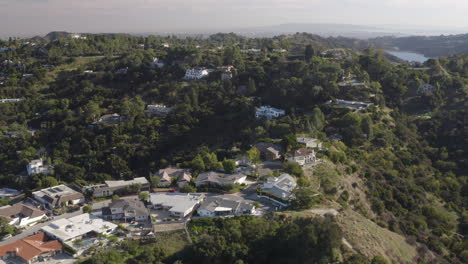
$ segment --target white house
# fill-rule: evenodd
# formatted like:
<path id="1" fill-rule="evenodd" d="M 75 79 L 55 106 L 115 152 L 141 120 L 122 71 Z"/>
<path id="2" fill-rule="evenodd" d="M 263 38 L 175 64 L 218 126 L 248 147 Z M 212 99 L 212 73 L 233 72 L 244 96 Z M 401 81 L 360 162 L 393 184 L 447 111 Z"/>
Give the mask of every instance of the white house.
<path id="1" fill-rule="evenodd" d="M 19 98 L 12 98 L 10 99 L 0 99 L 0 103 L 14 103 L 23 101 L 25 99 Z"/>
<path id="2" fill-rule="evenodd" d="M 140 186 L 139 191 L 149 190 L 150 184 L 148 180 L 144 177 L 138 177 L 131 180 L 126 181 L 122 180 L 111 181 L 107 181 L 103 184 L 90 185 L 83 188 L 85 191 L 93 192 L 93 197 L 101 197 L 113 195 L 117 192 L 124 190 L 133 186 Z"/>
<path id="3" fill-rule="evenodd" d="M 155 67 L 162 68 L 165 66 L 165 63 L 156 57 L 154 57 L 152 62 L 150 64 L 151 67 Z"/>
<path id="4" fill-rule="evenodd" d="M 0 207 L 0 216 L 6 218 L 9 222 L 10 225 L 21 227 L 29 226 L 42 220 L 47 218 L 45 211 L 40 210 L 36 208 L 20 203 L 18 203 L 11 206 L 9 205 Z"/>
<path id="5" fill-rule="evenodd" d="M 193 69 L 188 69 L 185 74 L 184 79 L 189 80 L 199 80 L 203 78 L 208 76 L 210 72 L 208 69 L 204 68 L 191 68 Z"/>
<path id="6" fill-rule="evenodd" d="M 229 216 L 249 215 L 255 213 L 255 207 L 253 204 L 240 200 L 235 200 L 223 197 L 209 197 L 204 201 L 202 202 L 200 206 L 197 210 L 198 215 L 204 217 Z"/>
<path id="7" fill-rule="evenodd" d="M 34 174 L 40 174 L 38 173 L 48 174 L 49 172 L 49 166 L 45 166 L 43 163 L 42 157 L 41 159 L 33 160 L 27 165 L 27 171 L 29 176 L 33 175 Z"/>
<path id="8" fill-rule="evenodd" d="M 121 220 L 126 222 L 135 221 L 141 222 L 145 222 L 149 220 L 150 214 L 144 203 L 138 199 L 120 199 L 114 201 L 106 207 L 102 208 L 102 217 L 107 220 Z"/>
<path id="9" fill-rule="evenodd" d="M 256 114 L 255 114 L 257 119 L 263 119 L 270 120 L 285 115 L 285 111 L 281 109 L 279 109 L 269 106 L 262 106 L 256 109 Z"/>
<path id="10" fill-rule="evenodd" d="M 303 166 L 303 165 L 315 163 L 317 160 L 314 150 L 304 148 L 300 148 L 295 150 L 288 153 L 289 154 L 286 160 L 290 162 L 295 162 L 299 163 L 299 165 Z"/>
<path id="11" fill-rule="evenodd" d="M 66 219 L 57 220 L 53 222 L 46 226 L 42 227 L 42 231 L 44 231 L 48 236 L 58 240 L 65 243 L 88 236 L 94 234 L 102 234 L 107 235 L 111 234 L 116 230 L 117 226 L 113 223 L 102 219 L 96 216 L 89 214 L 82 214 L 77 216 Z"/>
<path id="12" fill-rule="evenodd" d="M 289 201 L 293 196 L 292 191 L 296 188 L 297 184 L 295 179 L 291 175 L 287 174 L 283 174 L 278 177 L 269 177 L 266 182 L 259 188 L 262 192 L 267 194 L 266 198 L 267 197 L 278 203 L 282 205 L 287 205 L 283 202 Z M 279 202 L 275 197 L 281 199 Z M 264 196 L 266 195 L 260 194 L 258 196 Z"/>
<path id="13" fill-rule="evenodd" d="M 185 217 L 193 211 L 200 203 L 203 199 L 205 197 L 201 194 L 171 193 L 151 193 L 150 200 L 152 205 L 154 209 L 158 210 L 162 210 L 169 211 L 171 216 L 182 218 Z"/>
<path id="14" fill-rule="evenodd" d="M 162 104 L 157 104 L 153 105 L 147 105 L 147 109 L 146 112 L 151 115 L 160 116 L 165 116 L 169 114 L 174 108 L 172 107 L 168 107 Z"/>
<path id="15" fill-rule="evenodd" d="M 195 184 L 197 187 L 206 185 L 211 186 L 222 186 L 230 184 L 243 184 L 246 182 L 247 176 L 243 174 L 231 174 L 231 175 L 219 173 L 212 171 L 208 172 L 207 172 L 199 174 L 195 181 Z"/>
<path id="16" fill-rule="evenodd" d="M 319 140 L 315 138 L 303 137 L 297 137 L 296 140 L 299 144 L 303 145 L 308 148 L 316 148 L 320 149 L 322 148 L 322 144 Z"/>

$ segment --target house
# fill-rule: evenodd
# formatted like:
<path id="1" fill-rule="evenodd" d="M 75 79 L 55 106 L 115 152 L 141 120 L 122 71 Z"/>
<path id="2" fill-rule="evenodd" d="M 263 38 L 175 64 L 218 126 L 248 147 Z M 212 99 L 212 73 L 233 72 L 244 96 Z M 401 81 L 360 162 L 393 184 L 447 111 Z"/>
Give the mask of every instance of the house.
<path id="1" fill-rule="evenodd" d="M 283 174 L 278 177 L 269 177 L 266 182 L 260 187 L 260 191 L 258 195 L 261 197 L 266 197 L 284 206 L 286 205 L 288 201 L 292 199 L 293 195 L 292 191 L 296 188 L 297 184 L 295 179 L 291 175 L 287 174 Z"/>
<path id="2" fill-rule="evenodd" d="M 15 197 L 20 195 L 21 193 L 21 192 L 15 189 L 7 188 L 0 188 L 0 199 L 5 199 L 9 200 Z"/>
<path id="3" fill-rule="evenodd" d="M 42 157 L 41 159 L 33 160 L 27 165 L 27 171 L 29 176 L 36 174 L 40 174 L 40 173 L 44 174 L 48 174 L 50 170 L 50 166 L 44 165 Z"/>
<path id="4" fill-rule="evenodd" d="M 20 102 L 24 100 L 25 99 L 19 98 L 13 98 L 9 99 L 0 99 L 0 103 L 11 103 Z"/>
<path id="5" fill-rule="evenodd" d="M 258 108 L 256 108 L 256 112 L 255 114 L 257 119 L 263 119 L 270 120 L 285 115 L 285 111 L 281 109 L 276 108 L 269 106 L 262 106 Z"/>
<path id="6" fill-rule="evenodd" d="M 148 221 L 150 218 L 150 214 L 144 203 L 138 199 L 120 199 L 116 200 L 111 203 L 106 207 L 102 208 L 102 215 L 103 219 L 108 220 L 116 220 L 128 222 L 139 221 L 137 222 Z"/>
<path id="7" fill-rule="evenodd" d="M 333 103 L 335 106 L 344 107 L 352 109 L 356 109 L 359 110 L 367 108 L 375 104 L 371 103 L 370 103 L 355 101 L 350 101 L 339 99 L 337 99 L 336 102 Z"/>
<path id="8" fill-rule="evenodd" d="M 160 104 L 155 104 L 157 105 L 147 105 L 147 108 L 146 113 L 150 115 L 159 116 L 165 116 L 169 114 L 174 108 L 172 107 L 168 107 L 164 105 Z"/>
<path id="9" fill-rule="evenodd" d="M 118 124 L 124 121 L 125 119 L 125 118 L 116 113 L 112 114 L 108 114 L 101 116 L 99 120 L 96 122 L 99 123 L 111 125 Z"/>
<path id="10" fill-rule="evenodd" d="M 419 88 L 419 93 L 426 95 L 429 95 L 435 92 L 437 88 L 436 86 L 427 83 L 423 83 Z"/>
<path id="11" fill-rule="evenodd" d="M 76 34 L 72 34 L 71 33 L 70 38 L 75 39 L 79 39 L 86 40 L 87 38 L 86 36 L 82 36 L 79 34 L 78 34 L 74 33 Z"/>
<path id="12" fill-rule="evenodd" d="M 204 68 L 191 68 L 193 69 L 188 69 L 185 74 L 184 79 L 189 80 L 199 80 L 208 76 L 210 72 L 208 69 Z"/>
<path id="13" fill-rule="evenodd" d="M 301 137 L 297 137 L 296 139 L 297 143 L 303 145 L 308 148 L 316 148 L 320 149 L 322 148 L 322 144 L 319 140 L 315 138 Z"/>
<path id="14" fill-rule="evenodd" d="M 139 177 L 132 180 L 125 181 L 123 180 L 111 181 L 107 181 L 103 184 L 92 185 L 84 187 L 84 191 L 92 192 L 93 197 L 99 197 L 110 196 L 116 193 L 123 192 L 132 192 L 131 189 L 133 187 L 138 187 L 136 191 L 146 191 L 150 189 L 150 184 L 148 180 L 144 177 Z"/>
<path id="15" fill-rule="evenodd" d="M 222 197 L 210 197 L 206 198 L 206 200 L 202 202 L 200 206 L 197 210 L 198 215 L 204 217 L 227 216 L 232 216 L 249 215 L 255 213 L 255 207 L 253 204 L 240 200 L 234 200 L 227 198 Z"/>
<path id="16" fill-rule="evenodd" d="M 128 73 L 128 69 L 130 68 L 126 67 L 125 68 L 121 68 L 116 71 L 115 74 L 118 75 L 124 75 Z"/>
<path id="17" fill-rule="evenodd" d="M 17 263 L 19 258 L 23 262 L 28 264 L 35 263 L 41 261 L 45 258 L 53 256 L 63 251 L 63 245 L 59 241 L 55 240 L 49 240 L 45 233 L 41 232 L 36 234 L 0 247 L 0 259 L 4 260 L 7 263 Z M 7 261 L 11 259 L 13 261 Z"/>
<path id="18" fill-rule="evenodd" d="M 273 52 L 281 53 L 285 53 L 288 51 L 285 49 L 273 49 Z"/>
<path id="19" fill-rule="evenodd" d="M 155 56 L 150 64 L 151 67 L 163 68 L 165 65 L 165 63 L 156 57 Z"/>
<path id="20" fill-rule="evenodd" d="M 211 172 L 200 173 L 196 179 L 195 184 L 197 187 L 202 186 L 222 186 L 230 184 L 241 184 L 245 183 L 247 176 L 242 174 L 234 174 L 230 175 L 219 173 L 213 171 L 209 171 Z"/>
<path id="21" fill-rule="evenodd" d="M 316 155 L 314 150 L 303 148 L 299 148 L 288 153 L 288 157 L 286 159 L 287 161 L 292 162 L 296 162 L 300 165 L 302 166 L 308 164 L 312 164 L 316 162 L 317 160 Z"/>
<path id="22" fill-rule="evenodd" d="M 25 78 L 30 78 L 34 76 L 33 74 L 23 74 L 22 77 Z"/>
<path id="23" fill-rule="evenodd" d="M 258 143 L 253 146 L 258 149 L 260 153 L 261 158 L 267 160 L 277 160 L 281 158 L 281 154 L 282 150 L 281 146 L 271 143 L 265 143 L 261 142 L 263 143 Z"/>
<path id="24" fill-rule="evenodd" d="M 46 212 L 30 206 L 26 205 L 22 203 L 18 203 L 11 206 L 9 205 L 0 207 L 0 217 L 4 217 L 8 220 L 10 225 L 12 225 L 20 227 L 29 226 L 42 220 L 43 219 L 47 218 Z"/>
<path id="25" fill-rule="evenodd" d="M 179 188 L 180 188 L 189 183 L 190 183 L 191 179 L 192 179 L 192 175 L 189 170 L 185 169 L 182 169 L 174 167 L 169 167 L 164 169 L 160 169 L 155 175 L 155 176 L 159 177 L 160 181 L 158 185 L 158 186 L 163 187 L 167 187 L 171 185 L 174 180 L 177 180 L 177 184 Z"/>
<path id="26" fill-rule="evenodd" d="M 48 236 L 58 240 L 63 243 L 71 242 L 75 240 L 98 235 L 99 234 L 108 235 L 113 233 L 116 229 L 117 225 L 111 222 L 102 219 L 94 215 L 88 214 L 82 214 L 66 219 L 60 219 L 53 222 L 48 225 L 41 228 L 41 230 L 47 234 Z"/>
<path id="27" fill-rule="evenodd" d="M 232 79 L 233 75 L 233 70 L 235 69 L 234 67 L 229 65 L 230 66 L 226 66 L 218 67 L 217 70 L 221 72 L 221 80 L 228 80 Z"/>
<path id="28" fill-rule="evenodd" d="M 64 204 L 69 205 L 75 205 L 84 202 L 84 198 L 83 194 L 74 190 L 67 186 L 62 184 L 57 186 L 43 189 L 32 193 L 34 198 L 39 202 L 44 205 L 51 209 L 59 207 Z"/>
<path id="29" fill-rule="evenodd" d="M 192 213 L 196 206 L 198 206 L 205 196 L 201 194 L 171 193 L 152 193 L 150 196 L 150 200 L 153 208 L 156 210 L 162 210 L 169 211 L 171 216 L 176 217 L 183 218 Z"/>

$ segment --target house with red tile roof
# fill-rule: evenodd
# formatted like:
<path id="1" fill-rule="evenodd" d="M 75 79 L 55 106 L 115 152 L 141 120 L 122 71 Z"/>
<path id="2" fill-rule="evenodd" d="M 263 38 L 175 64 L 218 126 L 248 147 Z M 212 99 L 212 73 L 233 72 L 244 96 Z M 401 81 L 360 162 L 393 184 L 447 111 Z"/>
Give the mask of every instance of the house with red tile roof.
<path id="1" fill-rule="evenodd" d="M 0 259 L 5 260 L 16 257 L 21 259 L 29 264 L 35 262 L 41 258 L 52 256 L 63 251 L 63 245 L 59 241 L 55 240 L 49 240 L 45 233 L 42 232 L 37 234 L 14 242 L 0 247 Z"/>

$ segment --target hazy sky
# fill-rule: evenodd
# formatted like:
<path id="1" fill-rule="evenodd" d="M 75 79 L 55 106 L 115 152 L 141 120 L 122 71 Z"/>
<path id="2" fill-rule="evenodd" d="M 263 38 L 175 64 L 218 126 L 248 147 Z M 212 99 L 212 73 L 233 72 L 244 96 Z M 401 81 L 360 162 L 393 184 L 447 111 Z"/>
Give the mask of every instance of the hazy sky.
<path id="1" fill-rule="evenodd" d="M 455 27 L 468 29 L 468 0 L 5 0 L 4 0 L 0 0 L 0 35 L 16 35 L 42 34 L 52 31 L 87 32 L 151 32 L 177 30 L 198 30 L 239 28 L 243 27 L 273 25 L 287 23 L 339 23 L 369 25 L 389 24 L 394 25 L 423 25 L 447 28 Z"/>

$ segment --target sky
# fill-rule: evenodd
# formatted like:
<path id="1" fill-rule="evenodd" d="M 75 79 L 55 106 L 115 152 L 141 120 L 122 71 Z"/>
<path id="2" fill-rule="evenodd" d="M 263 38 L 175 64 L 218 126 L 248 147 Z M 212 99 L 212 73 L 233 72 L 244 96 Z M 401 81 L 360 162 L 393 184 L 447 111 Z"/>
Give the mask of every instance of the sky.
<path id="1" fill-rule="evenodd" d="M 6 36 L 43 35 L 51 31 L 86 32 L 92 33 L 103 32 L 126 32 L 131 33 L 184 31 L 202 31 L 211 30 L 228 31 L 232 29 L 293 23 L 327 23 L 365 25 L 394 25 L 403 27 L 412 26 L 432 27 L 464 30 L 468 33 L 468 0 L 0 0 L 0 35 Z"/>

